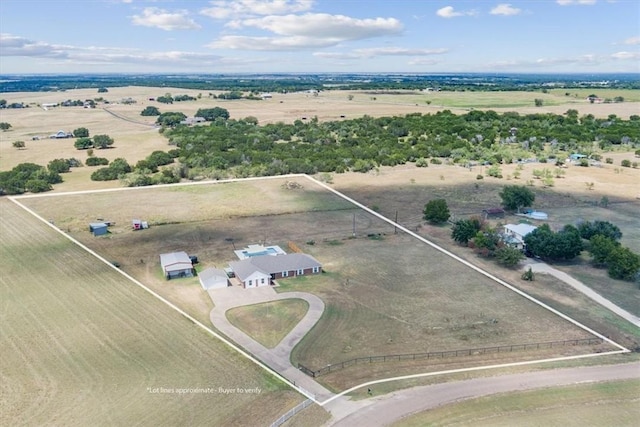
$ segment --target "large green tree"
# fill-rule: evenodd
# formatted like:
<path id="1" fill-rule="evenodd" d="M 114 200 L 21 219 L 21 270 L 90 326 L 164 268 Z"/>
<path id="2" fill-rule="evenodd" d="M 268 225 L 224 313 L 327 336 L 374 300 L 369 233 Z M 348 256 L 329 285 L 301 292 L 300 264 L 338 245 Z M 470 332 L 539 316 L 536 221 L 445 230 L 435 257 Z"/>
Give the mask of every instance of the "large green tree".
<path id="1" fill-rule="evenodd" d="M 148 106 L 141 112 L 141 116 L 159 116 L 160 114 L 160 112 L 158 108 L 154 106 Z"/>
<path id="2" fill-rule="evenodd" d="M 450 212 L 446 200 L 442 199 L 435 199 L 428 202 L 425 206 L 423 212 L 423 218 L 427 221 L 434 224 L 440 224 L 446 222 L 450 216 Z"/>
<path id="3" fill-rule="evenodd" d="M 575 258 L 583 249 L 582 239 L 577 229 L 570 225 L 566 225 L 560 232 L 555 232 L 551 230 L 548 224 L 544 224 L 524 237 L 524 242 L 528 251 L 534 255 L 544 259 L 555 261 L 562 260 L 569 260 Z"/>
<path id="4" fill-rule="evenodd" d="M 620 245 L 617 241 L 603 235 L 594 235 L 589 242 L 589 252 L 592 257 L 592 261 L 595 266 L 606 266 L 610 256 Z"/>
<path id="5" fill-rule="evenodd" d="M 582 223 L 578 225 L 578 229 L 582 238 L 589 240 L 591 240 L 594 236 L 599 235 L 607 237 L 613 240 L 618 240 L 622 237 L 622 233 L 620 229 L 615 225 L 610 222 L 606 221 L 597 220 L 592 222 L 588 221 Z"/>
<path id="6" fill-rule="evenodd" d="M 506 185 L 499 194 L 502 199 L 502 204 L 505 209 L 512 210 L 519 210 L 524 207 L 532 206 L 535 199 L 535 195 L 532 190 L 524 186 L 512 185 Z"/>
<path id="7" fill-rule="evenodd" d="M 79 127 L 73 131 L 73 136 L 77 138 L 87 138 L 90 136 L 89 131 L 86 127 Z"/>
<path id="8" fill-rule="evenodd" d="M 208 121 L 213 121 L 217 118 L 229 119 L 230 115 L 227 109 L 219 107 L 214 107 L 212 108 L 204 108 L 198 109 L 195 115 L 197 117 L 202 117 Z"/>
<path id="9" fill-rule="evenodd" d="M 98 148 L 103 149 L 110 147 L 114 142 L 113 138 L 105 134 L 99 134 L 101 135 L 96 135 L 93 137 L 94 147 Z"/>
<path id="10" fill-rule="evenodd" d="M 607 261 L 608 267 L 608 275 L 614 279 L 627 280 L 631 281 L 637 278 L 640 271 L 640 256 L 632 252 L 629 248 L 623 247 L 616 247 L 610 255 Z"/>
<path id="11" fill-rule="evenodd" d="M 510 246 L 504 246 L 497 249 L 494 254 L 497 262 L 502 265 L 508 267 L 512 267 L 516 266 L 519 262 L 525 258 L 524 254 L 518 249 Z"/>
<path id="12" fill-rule="evenodd" d="M 476 218 L 467 219 L 456 221 L 452 229 L 451 237 L 457 242 L 464 245 L 468 244 L 469 240 L 473 239 L 476 235 L 481 229 L 481 224 L 480 220 Z"/>

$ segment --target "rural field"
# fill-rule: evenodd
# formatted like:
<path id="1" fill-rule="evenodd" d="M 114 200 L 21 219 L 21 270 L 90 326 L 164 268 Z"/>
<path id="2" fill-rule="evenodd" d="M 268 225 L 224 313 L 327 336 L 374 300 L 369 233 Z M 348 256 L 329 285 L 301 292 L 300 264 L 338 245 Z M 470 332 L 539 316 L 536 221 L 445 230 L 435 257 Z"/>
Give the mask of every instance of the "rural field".
<path id="1" fill-rule="evenodd" d="M 127 279 L 8 200 L 0 200 L 1 223 L 0 257 L 3 261 L 3 273 L 0 277 L 0 299 L 2 303 L 2 321 L 0 325 L 0 345 L 3 349 L 0 361 L 0 425 L 93 425 L 98 419 L 102 424 L 119 425 L 213 424 L 218 425 L 267 425 L 302 400 L 301 396 L 223 344 Z M 237 388 L 261 390 L 244 394 L 226 394 L 220 390 Z"/>
<path id="2" fill-rule="evenodd" d="M 522 392 L 513 392 L 469 400 L 444 406 L 410 416 L 393 424 L 394 427 L 413 427 L 429 425 L 446 426 L 450 425 L 497 426 L 512 426 L 516 420 L 518 426 L 560 425 L 565 426 L 604 425 L 635 426 L 640 415 L 640 407 L 638 403 L 638 391 L 640 387 L 640 381 L 633 380 L 585 384 Z"/>
<path id="3" fill-rule="evenodd" d="M 100 254 L 200 319 L 206 319 L 210 306 L 195 303 L 206 293 L 198 289 L 197 278 L 167 282 L 161 274 L 158 254 L 179 249 L 198 256 L 202 268 L 213 266 L 223 268 L 235 258 L 233 250 L 253 243 L 276 244 L 287 250 L 290 241 L 322 262 L 325 275 L 281 280 L 279 291 L 306 291 L 320 296 L 327 306 L 320 321 L 294 350 L 292 360 L 312 369 L 358 357 L 455 350 L 591 338 L 590 334 L 512 292 L 405 233 L 395 233 L 391 225 L 301 177 L 186 186 L 176 186 L 48 197 L 21 198 L 22 202 Z M 364 369 L 350 369 L 327 377 L 327 383 L 338 389 L 374 377 L 395 367 L 388 364 L 373 364 Z M 592 346 L 566 346 L 539 353 L 500 355 L 500 359 L 518 360 L 529 357 L 586 353 L 593 350 Z M 88 231 L 88 223 L 104 216 L 104 212 L 110 212 L 108 219 L 116 223 L 107 237 L 93 237 Z M 133 232 L 129 221 L 135 217 L 150 220 L 150 229 Z M 486 359 L 477 355 L 466 362 L 475 364 L 495 361 L 495 354 Z M 260 202 L 239 204 L 238 200 L 255 200 Z M 420 364 L 407 367 L 415 372 Z"/>
<path id="4" fill-rule="evenodd" d="M 286 252 L 290 241 L 323 262 L 325 275 L 281 281 L 279 291 L 300 290 L 315 293 L 326 302 L 325 316 L 294 350 L 291 361 L 316 369 L 356 357 L 586 338 L 589 334 L 472 271 L 360 209 L 301 178 L 294 178 L 303 188 L 282 187 L 282 178 L 210 185 L 151 188 L 49 197 L 65 191 L 108 190 L 122 186 L 118 181 L 94 182 L 89 177 L 97 167 L 73 168 L 47 197 L 20 199 L 45 218 L 207 325 L 213 303 L 195 278 L 166 283 L 160 271 L 158 254 L 181 249 L 199 257 L 198 271 L 210 266 L 223 267 L 234 258 L 233 249 L 256 243 L 279 244 Z M 9 260 L 0 276 L 2 313 L 0 345 L 13 351 L 3 352 L 0 387 L 1 424 L 83 424 L 99 418 L 111 424 L 268 424 L 303 399 L 139 288 L 8 201 L 0 199 L 2 260 Z M 97 95 L 95 88 L 45 93 L 9 93 L 2 96 L 10 102 L 26 102 L 28 109 L 2 110 L 2 120 L 13 127 L 0 135 L 0 172 L 26 161 L 44 165 L 56 158 L 77 158 L 84 162 L 88 154 L 73 147 L 74 139 L 52 140 L 47 135 L 86 126 L 92 134 L 108 134 L 116 140 L 113 148 L 95 151 L 96 156 L 137 162 L 156 150 L 172 148 L 153 125 L 154 118 L 139 116 L 146 106 L 193 115 L 199 108 L 224 107 L 234 119 L 255 116 L 261 124 L 317 117 L 321 121 L 442 111 L 464 113 L 474 109 L 562 114 L 571 108 L 600 118 L 614 114 L 624 119 L 640 111 L 640 91 L 596 91 L 602 97 L 624 96 L 623 104 L 590 104 L 585 98 L 593 91 L 505 92 L 405 92 L 323 91 L 316 97 L 306 93 L 277 94 L 265 101 L 210 99 L 207 92 L 172 88 L 125 87 Z M 615 163 L 585 168 L 572 166 L 548 188 L 533 178 L 533 170 L 551 166 L 526 163 L 519 179 L 513 178 L 517 165 L 502 165 L 504 178 L 475 179 L 486 170 L 446 165 L 380 167 L 368 173 L 332 174 L 330 186 L 503 279 L 588 326 L 630 348 L 640 347 L 640 331 L 550 276 L 537 275 L 534 283 L 521 282 L 519 270 L 504 269 L 452 243 L 449 228 L 424 225 L 421 211 L 428 200 L 445 197 L 455 218 L 468 217 L 500 204 L 499 192 L 504 185 L 532 183 L 536 196 L 535 207 L 548 213 L 552 228 L 583 220 L 610 220 L 623 230 L 622 244 L 640 253 L 640 170 L 620 167 L 621 160 L 634 160 L 633 151 L 606 152 Z M 335 391 L 374 378 L 610 349 L 578 346 L 423 362 L 377 363 L 352 366 L 318 378 Z M 640 296 L 635 285 L 610 279 L 605 271 L 592 269 L 586 256 L 554 267 L 574 276 L 630 312 L 640 314 Z M 159 388 L 260 388 L 263 393 L 242 395 L 147 392 Z M 94 109 L 75 107 L 40 109 L 42 103 L 100 97 L 111 102 Z M 167 93 L 202 95 L 202 99 L 165 105 L 148 99 Z M 100 218 L 116 222 L 107 237 L 94 238 L 88 231 L 88 223 Z M 293 420 L 319 426 L 326 418 L 324 410 L 313 406 Z M 152 228 L 134 233 L 129 225 L 134 218 L 148 221 Z M 25 150 L 11 147 L 16 140 L 26 141 Z M 278 338 L 260 330 L 250 332 L 274 340 Z M 533 98 L 543 98 L 544 107 L 533 107 Z M 119 101 L 131 97 L 137 102 L 128 106 Z M 575 407 L 588 408 L 592 401 L 584 400 Z M 520 217 L 508 216 L 502 222 L 518 222 Z M 600 204 L 604 196 L 610 201 L 606 208 Z"/>

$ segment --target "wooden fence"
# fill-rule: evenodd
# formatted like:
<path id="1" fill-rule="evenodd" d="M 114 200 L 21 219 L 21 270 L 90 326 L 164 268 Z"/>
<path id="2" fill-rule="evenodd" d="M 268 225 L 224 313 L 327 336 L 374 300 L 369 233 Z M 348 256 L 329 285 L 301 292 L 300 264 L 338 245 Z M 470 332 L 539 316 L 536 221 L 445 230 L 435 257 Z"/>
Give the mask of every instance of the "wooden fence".
<path id="1" fill-rule="evenodd" d="M 315 371 L 298 363 L 298 369 L 304 373 L 312 377 L 316 377 L 357 364 L 396 361 L 394 362 L 417 360 L 422 360 L 468 356 L 503 353 L 517 351 L 535 350 L 566 346 L 587 345 L 602 344 L 603 340 L 599 338 L 582 339 L 523 344 L 519 344 L 500 346 L 457 350 L 434 352 L 402 354 L 391 355 L 369 356 L 351 359 L 346 361 L 328 365 Z"/>

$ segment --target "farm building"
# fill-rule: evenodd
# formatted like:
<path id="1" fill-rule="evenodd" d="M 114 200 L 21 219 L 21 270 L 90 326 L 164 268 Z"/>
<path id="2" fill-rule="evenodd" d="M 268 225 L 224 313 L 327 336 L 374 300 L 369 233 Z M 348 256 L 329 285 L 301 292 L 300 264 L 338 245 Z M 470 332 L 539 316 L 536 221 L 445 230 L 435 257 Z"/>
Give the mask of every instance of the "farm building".
<path id="1" fill-rule="evenodd" d="M 505 211 L 501 208 L 489 208 L 487 209 L 483 209 L 482 212 L 485 219 L 496 218 L 503 218 L 505 214 Z"/>
<path id="2" fill-rule="evenodd" d="M 89 226 L 89 231 L 93 233 L 94 236 L 106 235 L 108 232 L 108 224 L 104 222 L 98 222 L 94 223 L 90 223 Z"/>
<path id="3" fill-rule="evenodd" d="M 503 241 L 508 244 L 519 249 L 524 249 L 525 245 L 523 239 L 529 234 L 534 231 L 538 227 L 528 224 L 521 223 L 519 224 L 508 224 L 504 226 L 503 233 Z"/>
<path id="4" fill-rule="evenodd" d="M 239 261 L 233 262 L 229 264 L 234 274 L 242 283 L 245 288 L 250 288 L 270 285 L 273 280 L 284 278 L 313 274 L 319 274 L 322 270 L 322 266 L 316 259 L 309 255 L 298 253 L 272 256 L 273 255 L 262 255 L 250 257 Z"/>
<path id="5" fill-rule="evenodd" d="M 194 269 L 190 258 L 185 251 L 177 252 L 161 254 L 160 257 L 161 266 L 165 277 L 169 280 L 173 278 L 186 277 L 194 277 Z"/>
<path id="6" fill-rule="evenodd" d="M 132 228 L 135 230 L 140 230 L 149 228 L 148 222 L 137 219 L 133 219 L 132 222 Z"/>
<path id="7" fill-rule="evenodd" d="M 201 284 L 204 290 L 225 288 L 229 286 L 229 282 L 228 277 L 225 271 L 220 269 L 214 268 L 207 268 L 201 272 L 198 276 Z"/>

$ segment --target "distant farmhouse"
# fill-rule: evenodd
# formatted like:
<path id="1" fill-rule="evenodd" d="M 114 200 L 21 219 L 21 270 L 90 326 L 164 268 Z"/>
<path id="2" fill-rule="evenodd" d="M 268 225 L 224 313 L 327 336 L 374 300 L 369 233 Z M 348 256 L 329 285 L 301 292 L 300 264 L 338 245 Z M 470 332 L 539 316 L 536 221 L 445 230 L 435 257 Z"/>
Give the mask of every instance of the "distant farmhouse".
<path id="1" fill-rule="evenodd" d="M 164 274 L 167 280 L 182 277 L 193 277 L 195 272 L 191 259 L 186 252 L 182 251 L 180 252 L 176 252 L 161 254 L 160 257 L 161 266 Z"/>
<path id="2" fill-rule="evenodd" d="M 529 224 L 520 223 L 522 224 L 508 224 L 504 226 L 503 231 L 503 240 L 506 244 L 519 249 L 524 250 L 525 248 L 524 238 L 533 231 L 537 229 L 537 227 Z"/>
<path id="3" fill-rule="evenodd" d="M 206 118 L 197 116 L 195 117 L 188 117 L 184 120 L 180 121 L 180 125 L 181 124 L 189 126 L 193 126 L 192 125 L 206 122 Z"/>
<path id="4" fill-rule="evenodd" d="M 73 133 L 69 132 L 66 132 L 62 130 L 59 130 L 57 133 L 50 135 L 50 138 L 53 139 L 60 139 L 69 138 L 73 137 Z"/>

